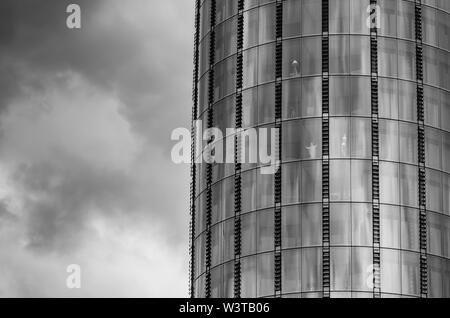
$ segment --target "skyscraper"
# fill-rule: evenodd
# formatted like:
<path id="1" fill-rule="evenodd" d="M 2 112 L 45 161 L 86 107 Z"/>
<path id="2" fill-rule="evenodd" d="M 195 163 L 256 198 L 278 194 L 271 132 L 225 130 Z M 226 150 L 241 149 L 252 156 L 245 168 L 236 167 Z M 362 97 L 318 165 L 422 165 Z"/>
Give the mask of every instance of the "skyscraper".
<path id="1" fill-rule="evenodd" d="M 196 16 L 193 120 L 202 120 L 205 128 L 235 128 L 272 127 L 279 129 L 278 149 L 282 167 L 273 175 L 261 174 L 259 164 L 193 164 L 191 194 L 191 240 L 190 293 L 195 297 L 450 297 L 450 1 L 444 0 L 196 0 Z M 240 150 L 235 146 L 236 158 Z"/>

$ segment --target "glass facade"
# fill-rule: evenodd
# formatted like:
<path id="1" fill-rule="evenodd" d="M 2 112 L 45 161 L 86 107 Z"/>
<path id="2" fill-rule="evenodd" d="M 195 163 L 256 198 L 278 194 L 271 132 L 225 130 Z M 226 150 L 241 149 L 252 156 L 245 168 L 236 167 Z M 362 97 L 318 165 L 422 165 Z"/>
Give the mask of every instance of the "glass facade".
<path id="1" fill-rule="evenodd" d="M 369 0 L 328 0 L 329 16 L 323 16 L 322 1 L 314 0 L 199 0 L 197 102 L 195 119 L 203 119 L 204 125 L 222 129 L 236 127 L 238 117 L 242 128 L 281 127 L 281 178 L 262 174 L 259 164 L 243 164 L 236 179 L 236 164 L 196 164 L 194 196 L 192 292 L 194 297 L 236 297 L 236 285 L 240 284 L 239 297 L 324 297 L 323 190 L 324 156 L 329 164 L 327 171 L 329 218 L 329 297 L 374 297 L 373 275 L 375 236 L 374 229 L 379 232 L 380 297 L 424 297 L 421 281 L 421 246 L 420 138 L 424 138 L 425 165 L 426 229 L 427 297 L 450 297 L 450 0 L 423 0 L 418 21 L 414 1 L 398 0 L 378 0 L 380 19 L 376 45 L 377 58 L 378 136 L 373 136 L 373 73 L 371 66 L 371 30 L 367 26 Z M 328 20 L 329 56 L 327 78 L 329 84 L 328 109 L 329 146 L 324 150 L 323 121 L 324 116 L 323 23 Z M 418 23 L 423 29 L 423 61 L 419 70 L 416 46 Z M 424 135 L 420 133 L 421 120 L 418 116 L 418 87 L 423 87 Z M 377 139 L 379 171 L 373 172 L 373 142 Z M 280 119 L 276 118 L 277 88 L 281 84 Z M 379 208 L 379 224 L 374 224 L 374 201 Z M 374 197 L 374 174 L 379 182 L 379 193 Z M 281 236 L 281 246 L 275 246 L 277 225 Z M 239 218 L 236 217 L 236 195 L 240 195 Z M 280 184 L 281 198 L 277 203 L 276 184 Z M 423 83 L 418 84 L 418 74 L 423 68 Z M 277 17 L 277 4 L 282 7 L 282 18 Z M 236 254 L 236 237 L 239 233 L 239 254 Z M 277 36 L 277 25 L 283 31 Z"/>

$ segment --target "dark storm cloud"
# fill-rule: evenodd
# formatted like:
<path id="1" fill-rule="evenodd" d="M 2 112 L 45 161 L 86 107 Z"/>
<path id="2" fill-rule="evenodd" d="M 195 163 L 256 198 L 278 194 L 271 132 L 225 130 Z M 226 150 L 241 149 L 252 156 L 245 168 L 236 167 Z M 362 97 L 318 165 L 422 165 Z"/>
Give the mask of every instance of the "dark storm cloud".
<path id="1" fill-rule="evenodd" d="M 155 130 L 150 135 L 148 126 L 153 128 L 160 123 L 158 116 L 170 116 L 178 125 L 187 124 L 190 102 L 184 98 L 189 95 L 190 86 L 191 52 L 191 28 L 186 28 L 186 24 L 192 21 L 191 11 L 192 5 L 189 1 L 174 1 L 175 4 L 150 2 L 151 6 L 144 8 L 152 11 L 135 19 L 129 19 L 120 14 L 122 1 L 107 1 L 103 0 L 89 1 L 76 1 L 82 7 L 82 29 L 74 31 L 67 29 L 65 7 L 73 1 L 62 0 L 8 1 L 12 6 L 14 25 L 12 29 L 11 44 L 2 48 L 0 63 L 2 73 L 8 74 L 10 79 L 7 91 L 11 96 L 18 88 L 21 79 L 17 69 L 11 68 L 11 64 L 15 64 L 33 73 L 48 72 L 70 69 L 81 73 L 95 84 L 105 89 L 116 90 L 127 105 L 126 112 L 136 129 L 145 133 L 154 142 L 165 140 L 169 129 Z M 132 0 L 127 3 L 138 7 L 143 1 Z M 175 21 L 168 19 L 174 12 L 179 15 Z M 184 110 L 181 114 L 177 111 L 169 111 L 177 108 Z M 143 122 L 143 114 L 147 120 Z M 154 132 L 160 132 L 156 137 Z"/>
<path id="2" fill-rule="evenodd" d="M 0 5 L 0 167 L 4 164 L 11 185 L 8 194 L 21 203 L 14 205 L 0 201 L 0 228 L 8 222 L 15 224 L 25 248 L 38 255 L 42 253 L 68 254 L 75 250 L 86 248 L 85 238 L 93 237 L 91 222 L 94 217 L 102 217 L 119 224 L 122 215 L 154 225 L 162 223 L 164 237 L 159 239 L 174 246 L 185 245 L 188 190 L 188 167 L 175 166 L 170 161 L 170 133 L 172 129 L 189 124 L 192 57 L 192 2 L 183 0 L 161 1 L 133 0 L 1 0 Z M 69 30 L 66 26 L 66 7 L 70 2 L 79 4 L 82 11 L 82 30 Z M 102 119 L 106 121 L 97 128 L 97 122 Z M 86 102 L 90 107 L 81 108 Z M 80 107 L 70 104 L 79 103 Z"/>

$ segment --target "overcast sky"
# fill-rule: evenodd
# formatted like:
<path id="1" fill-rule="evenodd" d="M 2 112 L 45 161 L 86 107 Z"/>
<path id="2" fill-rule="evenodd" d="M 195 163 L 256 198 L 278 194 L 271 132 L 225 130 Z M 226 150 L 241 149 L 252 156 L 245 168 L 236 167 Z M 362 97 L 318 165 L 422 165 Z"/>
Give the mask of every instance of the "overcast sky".
<path id="1" fill-rule="evenodd" d="M 189 127 L 191 110 L 193 15 L 193 0 L 0 0 L 0 297 L 111 297 L 145 297 L 188 296 L 188 217 L 189 165 L 175 166 L 170 159 L 171 146 L 170 133 L 176 127 Z M 66 6 L 72 2 L 81 5 L 82 30 L 71 30 L 66 27 Z M 81 289 L 67 289 L 66 284 L 66 267 L 71 264 L 80 264 L 82 271 Z"/>

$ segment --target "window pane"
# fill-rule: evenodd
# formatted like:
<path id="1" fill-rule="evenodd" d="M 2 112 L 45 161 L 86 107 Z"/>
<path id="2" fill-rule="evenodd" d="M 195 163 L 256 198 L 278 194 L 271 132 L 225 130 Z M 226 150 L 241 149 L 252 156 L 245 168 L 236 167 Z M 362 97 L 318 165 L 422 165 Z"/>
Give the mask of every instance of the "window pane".
<path id="1" fill-rule="evenodd" d="M 368 116 L 368 118 L 371 114 L 371 99 L 370 88 L 371 86 L 369 77 L 350 77 L 350 91 L 351 111 L 351 115 Z"/>
<path id="2" fill-rule="evenodd" d="M 308 78 L 302 78 L 302 94 L 301 98 L 302 108 L 302 113 L 301 111 L 302 116 L 307 117 L 317 116 L 321 114 L 322 110 L 322 81 L 320 77 L 312 77 Z"/>
<path id="3" fill-rule="evenodd" d="M 437 45 L 437 33 L 436 29 L 437 23 L 436 11 L 434 8 L 430 8 L 425 6 L 422 8 L 423 12 L 423 17 L 422 21 L 423 29 L 423 39 L 424 43 L 427 43 L 433 45 Z"/>
<path id="4" fill-rule="evenodd" d="M 350 62 L 349 53 L 350 49 L 349 36 L 330 36 L 330 74 L 336 74 L 349 73 L 350 67 Z"/>
<path id="5" fill-rule="evenodd" d="M 395 204 L 399 204 L 399 171 L 398 164 L 388 163 L 384 162 L 380 162 L 380 200 L 382 203 Z"/>
<path id="6" fill-rule="evenodd" d="M 268 251 L 273 250 L 274 246 L 274 212 L 271 208 L 271 210 L 261 211 L 256 213 L 257 215 L 257 221 L 258 225 L 257 234 L 257 252 L 259 253 Z"/>
<path id="7" fill-rule="evenodd" d="M 331 201 L 350 201 L 350 162 L 341 160 L 331 160 L 330 163 L 330 197 Z"/>
<path id="8" fill-rule="evenodd" d="M 275 78 L 275 44 L 268 44 L 263 46 L 259 47 L 258 66 L 258 83 L 262 83 L 274 80 Z"/>
<path id="9" fill-rule="evenodd" d="M 301 163 L 301 178 L 302 182 L 300 190 L 301 190 L 301 202 L 316 202 L 321 201 L 322 193 L 322 166 L 320 161 L 307 161 Z"/>
<path id="10" fill-rule="evenodd" d="M 243 35 L 244 41 L 244 48 L 247 48 L 255 45 L 258 43 L 259 21 L 259 12 L 256 8 L 256 10 L 251 10 L 244 13 L 244 37 Z"/>
<path id="11" fill-rule="evenodd" d="M 248 50 L 243 53 L 243 87 L 245 88 L 255 86 L 257 82 L 258 78 L 258 48 L 254 48 L 249 50 Z"/>
<path id="12" fill-rule="evenodd" d="M 320 78 L 315 77 L 311 78 L 295 79 L 283 82 L 283 97 L 282 106 L 283 118 L 289 118 L 308 117 L 319 116 L 321 112 L 321 99 L 322 97 L 321 82 Z"/>
<path id="13" fill-rule="evenodd" d="M 380 211 L 380 228 L 381 246 L 391 248 L 400 248 L 400 212 L 399 207 L 392 206 L 382 205 Z"/>
<path id="14" fill-rule="evenodd" d="M 259 8 L 259 44 L 265 43 L 271 41 L 275 40 L 275 29 L 276 31 L 275 25 L 276 21 L 275 16 L 275 5 L 271 5 L 263 6 Z"/>
<path id="15" fill-rule="evenodd" d="M 414 4 L 406 1 L 398 1 L 398 37 L 410 39 L 415 39 L 415 15 Z"/>
<path id="16" fill-rule="evenodd" d="M 350 154 L 350 122 L 349 118 L 330 118 L 330 158 L 348 158 Z"/>
<path id="17" fill-rule="evenodd" d="M 370 75 L 370 38 L 367 36 L 352 36 L 350 39 L 350 73 L 355 74 Z"/>
<path id="18" fill-rule="evenodd" d="M 410 42 L 402 41 L 398 41 L 398 77 L 411 80 L 416 80 L 416 61 L 415 50 L 416 48 L 414 43 Z"/>
<path id="19" fill-rule="evenodd" d="M 437 169 L 442 169 L 442 163 L 441 165 L 442 155 L 442 136 L 440 130 L 430 128 L 426 128 L 425 134 L 426 138 L 426 166 Z"/>
<path id="20" fill-rule="evenodd" d="M 224 276 L 223 297 L 225 298 L 232 298 L 234 295 L 234 262 L 229 262 L 224 265 Z"/>
<path id="21" fill-rule="evenodd" d="M 294 162 L 296 163 L 284 164 L 282 166 L 282 200 L 283 204 L 296 203 L 300 202 L 300 188 L 301 180 L 300 175 L 301 167 L 299 162 Z"/>
<path id="22" fill-rule="evenodd" d="M 351 150 L 353 158 L 370 158 L 372 155 L 372 149 L 371 145 L 372 137 L 372 128 L 371 121 L 367 119 L 351 118 Z"/>
<path id="23" fill-rule="evenodd" d="M 378 38 L 378 45 L 379 59 L 378 57 L 379 65 L 379 75 L 384 76 L 397 77 L 397 67 L 398 63 L 397 58 L 397 40 L 382 38 Z"/>
<path id="24" fill-rule="evenodd" d="M 345 115 L 349 116 L 351 111 L 350 92 L 350 83 L 348 77 L 336 77 L 332 76 L 330 79 L 330 115 L 334 116 Z"/>
<path id="25" fill-rule="evenodd" d="M 385 0 L 379 0 L 379 3 L 381 11 L 381 27 L 380 34 L 384 35 L 397 36 L 397 1 Z"/>
<path id="26" fill-rule="evenodd" d="M 400 164 L 400 204 L 414 207 L 418 206 L 418 170 L 416 166 L 412 166 Z"/>
<path id="27" fill-rule="evenodd" d="M 322 43 L 321 38 L 317 37 L 313 37 L 311 38 L 303 38 L 301 48 L 302 52 L 301 61 L 301 72 L 303 76 L 309 75 L 320 74 L 322 71 L 322 64 L 321 57 Z"/>
<path id="28" fill-rule="evenodd" d="M 372 215 L 371 206 L 367 204 L 352 204 L 352 245 L 357 246 L 372 246 Z"/>
<path id="29" fill-rule="evenodd" d="M 283 124 L 283 148 L 282 146 L 283 154 L 282 158 L 286 160 L 305 159 L 315 159 L 321 157 L 321 127 L 320 120 L 307 119 L 307 120 L 294 121 Z"/>
<path id="30" fill-rule="evenodd" d="M 369 34 L 369 29 L 366 24 L 368 15 L 367 10 L 370 4 L 370 0 L 350 0 L 350 11 L 351 15 L 350 20 L 350 33 L 364 33 Z"/>
<path id="31" fill-rule="evenodd" d="M 301 31 L 301 3 L 303 3 L 299 0 L 288 0 L 283 3 L 283 37 L 288 37 L 293 36 L 300 35 Z"/>
<path id="32" fill-rule="evenodd" d="M 322 224 L 322 220 L 321 205 L 302 205 L 302 219 L 301 223 L 302 227 L 302 246 L 306 247 L 311 246 L 316 246 L 321 244 L 322 240 L 322 229 L 321 231 Z"/>
<path id="33" fill-rule="evenodd" d="M 329 13 L 330 11 L 329 21 L 330 33 L 348 33 L 350 28 L 350 4 L 349 0 L 329 0 Z"/>
<path id="34" fill-rule="evenodd" d="M 301 72 L 301 41 L 300 39 L 295 39 L 291 40 L 283 41 L 283 77 L 286 78 L 292 77 L 296 77 L 300 76 Z"/>
<path id="35" fill-rule="evenodd" d="M 371 201 L 372 197 L 372 169 L 370 161 L 363 161 L 353 160 L 351 163 L 351 181 L 352 197 L 352 201 L 360 201 L 364 202 Z"/>
<path id="36" fill-rule="evenodd" d="M 223 267 L 219 266 L 220 267 L 213 268 L 211 271 L 211 298 L 221 298 L 222 296 L 221 289 L 223 285 L 223 280 L 222 282 L 223 276 Z"/>
<path id="37" fill-rule="evenodd" d="M 408 252 L 402 252 L 402 293 L 410 295 L 419 295 L 420 291 L 419 285 L 420 275 L 420 254 Z"/>
<path id="38" fill-rule="evenodd" d="M 247 255 L 256 253 L 256 213 L 251 213 L 242 216 L 241 219 L 242 251 L 242 255 Z"/>
<path id="39" fill-rule="evenodd" d="M 259 86 L 258 91 L 258 124 L 273 122 L 275 117 L 275 111 L 274 107 L 275 103 L 275 84 L 268 84 Z"/>
<path id="40" fill-rule="evenodd" d="M 351 262 L 351 248 L 331 248 L 331 268 L 330 272 L 331 284 L 331 290 L 350 290 L 351 286 L 351 268 L 349 265 Z"/>
<path id="41" fill-rule="evenodd" d="M 444 261 L 439 258 L 430 256 L 428 258 L 429 293 L 429 297 L 434 298 L 438 298 L 442 297 L 443 293 L 443 289 L 444 269 L 445 265 Z"/>
<path id="42" fill-rule="evenodd" d="M 322 254 L 320 248 L 308 248 L 302 250 L 302 264 L 301 268 L 302 274 L 301 280 L 302 284 L 302 291 L 317 291 L 322 290 Z"/>
<path id="43" fill-rule="evenodd" d="M 302 0 L 302 13 L 301 22 L 302 34 L 305 35 L 316 34 L 320 34 L 322 30 L 322 16 L 321 14 L 322 10 L 320 1 L 312 0 Z"/>
<path id="44" fill-rule="evenodd" d="M 282 242 L 283 248 L 301 247 L 301 209 L 299 205 L 296 206 L 286 207 L 282 209 Z"/>
<path id="45" fill-rule="evenodd" d="M 419 250 L 419 214 L 418 210 L 405 208 L 401 208 L 401 248 L 411 250 Z"/>
<path id="46" fill-rule="evenodd" d="M 400 161 L 408 163 L 418 163 L 418 134 L 417 125 L 407 124 L 403 123 L 399 123 L 399 134 L 400 156 Z"/>
<path id="47" fill-rule="evenodd" d="M 256 290 L 256 280 L 257 276 L 256 267 L 256 256 L 248 257 L 242 259 L 242 271 L 241 276 L 242 274 L 241 283 L 241 296 L 245 298 L 255 298 L 257 293 Z"/>
<path id="48" fill-rule="evenodd" d="M 400 252 L 392 250 L 382 249 L 381 252 L 381 291 L 387 293 L 401 293 L 401 287 L 400 280 L 401 282 L 400 263 Z"/>
<path id="49" fill-rule="evenodd" d="M 413 83 L 403 81 L 399 81 L 398 84 L 399 109 L 399 119 L 404 120 L 410 121 L 417 122 L 417 86 Z"/>
<path id="50" fill-rule="evenodd" d="M 226 262 L 232 260 L 234 256 L 234 233 L 235 229 L 234 224 L 234 219 L 230 219 L 230 220 L 224 222 L 223 227 L 223 251 L 223 256 L 224 262 Z"/>
<path id="51" fill-rule="evenodd" d="M 267 296 L 274 295 L 274 257 L 273 253 L 265 253 L 267 254 L 258 255 L 257 258 L 257 297 L 262 297 Z"/>
<path id="52" fill-rule="evenodd" d="M 426 188 L 427 198 L 426 202 L 427 206 L 427 209 L 434 211 L 439 212 L 443 211 L 443 204 L 442 191 L 443 187 L 441 177 L 441 173 L 438 171 L 427 169 L 426 172 Z"/>
<path id="53" fill-rule="evenodd" d="M 398 136 L 399 124 L 397 121 L 385 120 L 380 120 L 379 124 L 380 142 L 380 159 L 382 160 L 399 161 L 399 141 Z"/>
<path id="54" fill-rule="evenodd" d="M 300 292 L 301 266 L 301 250 L 297 249 L 298 250 L 290 250 L 282 252 L 282 287 L 283 293 Z"/>
<path id="55" fill-rule="evenodd" d="M 439 128 L 441 127 L 440 120 L 441 122 L 441 113 L 440 109 L 441 101 L 441 94 L 440 90 L 426 86 L 424 88 L 425 117 L 425 124 L 433 126 Z"/>
<path id="56" fill-rule="evenodd" d="M 212 227 L 211 230 L 211 266 L 213 267 L 223 262 L 222 255 L 222 242 L 223 242 L 222 238 L 223 234 L 222 229 L 222 224 L 218 224 L 218 225 Z"/>
<path id="57" fill-rule="evenodd" d="M 365 291 L 371 291 L 373 290 L 368 282 L 372 276 L 373 272 L 373 250 L 370 248 L 352 248 L 352 259 L 351 263 L 352 271 L 352 290 Z"/>
<path id="58" fill-rule="evenodd" d="M 282 115 L 284 119 L 288 118 L 295 118 L 299 117 L 302 109 L 301 98 L 301 79 L 294 79 L 287 81 L 283 81 L 282 106 Z"/>
<path id="59" fill-rule="evenodd" d="M 379 115 L 381 118 L 398 119 L 398 96 L 397 81 L 388 79 L 380 79 L 379 82 Z"/>
<path id="60" fill-rule="evenodd" d="M 443 256 L 443 246 L 442 241 L 443 233 L 442 218 L 440 215 L 433 213 L 429 213 L 427 221 L 429 230 L 429 253 L 439 256 Z"/>
<path id="61" fill-rule="evenodd" d="M 330 240 L 332 245 L 351 245 L 351 212 L 349 204 L 332 204 L 330 207 L 330 227 L 331 225 L 330 236 L 331 234 Z"/>
<path id="62" fill-rule="evenodd" d="M 252 89 L 248 89 L 243 92 L 242 97 L 243 101 L 242 102 L 242 115 L 243 127 L 245 128 L 254 126 L 258 120 L 258 93 L 257 95 L 258 89 L 253 87 Z M 229 126 L 232 127 L 234 126 Z"/>
<path id="63" fill-rule="evenodd" d="M 242 212 L 246 212 L 250 211 L 255 210 L 256 206 L 256 174 L 255 170 L 251 170 L 253 171 L 244 172 L 241 177 L 242 183 L 242 199 L 243 197 L 242 204 Z"/>

